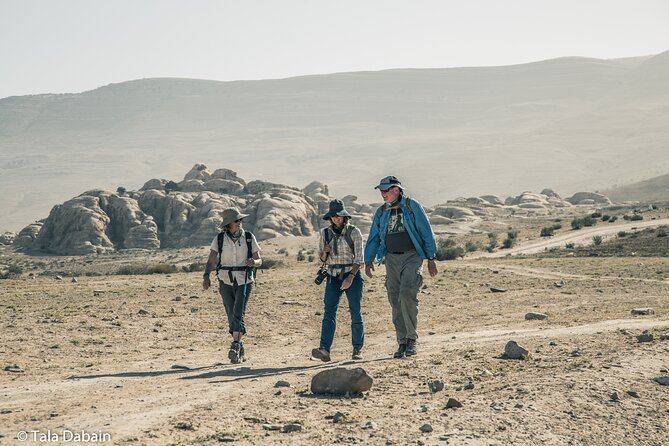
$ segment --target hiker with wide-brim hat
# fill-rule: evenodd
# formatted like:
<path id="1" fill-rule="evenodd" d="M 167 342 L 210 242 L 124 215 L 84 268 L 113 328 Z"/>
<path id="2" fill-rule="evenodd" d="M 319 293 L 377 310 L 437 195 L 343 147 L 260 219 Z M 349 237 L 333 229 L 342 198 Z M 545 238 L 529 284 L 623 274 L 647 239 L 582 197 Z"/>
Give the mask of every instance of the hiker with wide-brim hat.
<path id="1" fill-rule="evenodd" d="M 242 338 L 246 332 L 245 319 L 246 308 L 253 288 L 255 271 L 262 263 L 259 246 L 255 237 L 252 233 L 242 228 L 242 220 L 249 215 L 240 212 L 237 208 L 231 207 L 222 211 L 221 231 L 213 240 L 210 249 L 210 253 L 205 268 L 203 283 L 203 289 L 206 290 L 211 286 L 210 273 L 216 269 L 219 282 L 219 291 L 223 301 L 228 321 L 229 331 L 232 336 L 232 343 L 228 352 L 228 356 L 232 363 L 239 363 L 245 360 L 245 350 Z"/>
<path id="2" fill-rule="evenodd" d="M 319 348 L 312 349 L 312 357 L 324 361 L 330 361 L 330 351 L 333 343 L 336 326 L 337 313 L 342 294 L 346 292 L 351 319 L 351 339 L 353 351 L 351 359 L 362 359 L 362 349 L 364 342 L 364 327 L 362 313 L 363 278 L 360 271 L 363 260 L 363 242 L 362 235 L 359 229 L 349 223 L 351 216 L 346 210 L 343 201 L 334 198 L 329 204 L 329 211 L 323 216 L 323 220 L 328 220 L 331 224 L 320 231 L 319 254 L 327 272 L 327 278 L 324 294 L 324 308 Z"/>

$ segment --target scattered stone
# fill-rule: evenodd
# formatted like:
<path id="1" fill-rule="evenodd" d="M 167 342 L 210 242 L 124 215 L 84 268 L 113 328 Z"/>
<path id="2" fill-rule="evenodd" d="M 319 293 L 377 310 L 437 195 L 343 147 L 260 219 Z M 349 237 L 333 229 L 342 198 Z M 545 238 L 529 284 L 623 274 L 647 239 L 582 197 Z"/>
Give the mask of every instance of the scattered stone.
<path id="1" fill-rule="evenodd" d="M 422 413 L 424 413 L 428 411 L 428 406 L 424 404 L 422 406 L 421 404 L 419 411 Z"/>
<path id="2" fill-rule="evenodd" d="M 273 394 L 276 396 L 278 396 L 282 395 L 282 391 L 280 390 L 279 390 Z"/>
<path id="3" fill-rule="evenodd" d="M 60 414 L 56 412 L 52 412 L 48 415 L 52 418 L 58 417 L 59 415 Z"/>
<path id="4" fill-rule="evenodd" d="M 614 389 L 611 393 L 610 396 L 611 401 L 616 402 L 620 402 L 621 398 L 619 393 L 620 392 Z"/>
<path id="5" fill-rule="evenodd" d="M 571 357 L 580 357 L 581 355 L 581 353 L 577 350 L 575 350 L 569 353 L 570 358 Z"/>
<path id="6" fill-rule="evenodd" d="M 631 314 L 634 315 L 649 315 L 654 314 L 654 310 L 651 308 L 636 308 L 631 310 Z"/>
<path id="7" fill-rule="evenodd" d="M 55 278 L 57 280 L 63 280 L 63 277 L 60 275 L 56 275 Z"/>
<path id="8" fill-rule="evenodd" d="M 191 295 L 190 294 L 189 299 L 198 299 L 201 297 L 197 295 Z"/>
<path id="9" fill-rule="evenodd" d="M 10 364 L 4 367 L 4 371 L 6 371 L 16 373 L 23 373 L 24 371 L 19 365 L 15 364 Z"/>
<path id="10" fill-rule="evenodd" d="M 529 355 L 529 351 L 518 344 L 514 341 L 510 341 L 506 344 L 504 352 L 504 356 L 509 359 L 519 360 L 520 359 L 526 359 Z"/>
<path id="11" fill-rule="evenodd" d="M 262 425 L 263 429 L 270 431 L 279 431 L 281 430 L 283 426 L 278 424 L 264 424 Z"/>
<path id="12" fill-rule="evenodd" d="M 543 320 L 547 318 L 547 315 L 543 313 L 534 312 L 530 312 L 526 314 L 525 315 L 525 320 Z"/>
<path id="13" fill-rule="evenodd" d="M 178 370 L 190 370 L 192 369 L 188 366 L 180 364 L 173 364 L 171 367 L 171 369 Z"/>
<path id="14" fill-rule="evenodd" d="M 156 292 L 155 288 L 150 288 L 149 287 L 148 292 Z"/>
<path id="15" fill-rule="evenodd" d="M 291 305 L 306 306 L 306 304 L 296 301 L 287 300 L 282 302 L 283 305 Z"/>
<path id="16" fill-rule="evenodd" d="M 215 439 L 219 442 L 234 442 L 238 440 L 230 434 L 224 433 L 226 434 L 220 434 L 216 435 Z"/>
<path id="17" fill-rule="evenodd" d="M 72 277 L 71 282 L 74 283 L 78 283 L 78 280 L 74 277 Z"/>
<path id="18" fill-rule="evenodd" d="M 362 426 L 362 429 L 375 430 L 378 428 L 377 423 L 372 420 L 370 420 Z"/>
<path id="19" fill-rule="evenodd" d="M 103 290 L 94 290 L 93 292 L 93 296 L 99 296 L 105 293 L 105 291 Z"/>
<path id="20" fill-rule="evenodd" d="M 669 376 L 661 376 L 657 378 L 656 377 L 655 381 L 660 384 L 665 386 L 669 386 Z"/>
<path id="21" fill-rule="evenodd" d="M 434 335 L 437 333 L 433 331 L 429 331 L 428 334 L 429 335 Z"/>
<path id="22" fill-rule="evenodd" d="M 174 300 L 178 302 L 182 300 L 182 297 L 180 295 L 176 295 Z"/>
<path id="23" fill-rule="evenodd" d="M 665 334 L 660 335 L 660 339 L 661 341 L 665 341 L 669 340 L 669 333 L 665 333 Z"/>
<path id="24" fill-rule="evenodd" d="M 652 342 L 654 338 L 653 334 L 649 333 L 646 329 L 642 334 L 637 336 L 637 340 L 639 343 Z"/>
<path id="25" fill-rule="evenodd" d="M 633 390 L 628 390 L 626 393 L 630 396 L 634 398 L 640 398 L 640 397 L 639 393 Z"/>
<path id="26" fill-rule="evenodd" d="M 297 423 L 287 423 L 289 424 L 285 424 L 281 429 L 282 434 L 283 433 L 287 433 L 298 432 L 302 430 L 302 425 Z"/>
<path id="27" fill-rule="evenodd" d="M 508 290 L 502 288 L 492 287 L 490 287 L 490 291 L 494 293 L 504 293 Z"/>
<path id="28" fill-rule="evenodd" d="M 441 380 L 432 380 L 428 382 L 428 386 L 431 392 L 435 393 L 443 390 L 444 388 L 444 382 Z"/>
<path id="29" fill-rule="evenodd" d="M 337 411 L 332 417 L 332 418 L 333 423 L 345 423 L 347 420 L 347 414 Z"/>
<path id="30" fill-rule="evenodd" d="M 517 409 L 521 409 L 525 406 L 523 404 L 519 403 L 518 403 L 513 407 Z"/>
<path id="31" fill-rule="evenodd" d="M 474 383 L 470 382 L 464 386 L 464 390 L 471 390 L 475 388 L 475 387 Z"/>
<path id="32" fill-rule="evenodd" d="M 252 423 L 261 424 L 266 424 L 266 419 L 252 416 L 245 416 L 243 420 L 248 421 Z"/>
<path id="33" fill-rule="evenodd" d="M 665 369 L 666 368 L 662 368 L 658 370 L 661 372 L 659 373 L 669 373 L 669 370 Z"/>
<path id="34" fill-rule="evenodd" d="M 446 409 L 459 408 L 463 407 L 463 405 L 457 400 L 453 398 L 449 398 L 445 406 Z"/>
<path id="35" fill-rule="evenodd" d="M 560 288 L 564 286 L 564 281 L 560 280 L 562 281 L 554 282 L 554 286 L 557 288 Z"/>
<path id="36" fill-rule="evenodd" d="M 311 383 L 311 391 L 316 394 L 330 394 L 343 395 L 347 393 L 358 393 L 366 391 L 372 388 L 373 380 L 363 368 L 346 369 L 346 368 L 339 367 L 320 372 L 313 377 Z"/>
<path id="37" fill-rule="evenodd" d="M 280 380 L 275 383 L 274 387 L 291 387 L 290 383 L 289 382 L 284 380 Z"/>
<path id="38" fill-rule="evenodd" d="M 9 409 L 2 409 L 1 411 L 0 409 L 0 414 L 9 414 L 13 413 L 13 410 Z"/>
<path id="39" fill-rule="evenodd" d="M 549 341 L 549 346 L 557 346 L 557 343 L 555 341 L 551 341 L 550 343 Z"/>
<path id="40" fill-rule="evenodd" d="M 424 424 L 420 427 L 420 431 L 424 433 L 429 433 L 433 431 L 433 429 L 431 425 L 427 423 L 425 424 Z"/>
<path id="41" fill-rule="evenodd" d="M 138 314 L 141 315 L 147 315 L 148 313 L 148 311 L 142 308 L 141 307 L 138 311 Z"/>

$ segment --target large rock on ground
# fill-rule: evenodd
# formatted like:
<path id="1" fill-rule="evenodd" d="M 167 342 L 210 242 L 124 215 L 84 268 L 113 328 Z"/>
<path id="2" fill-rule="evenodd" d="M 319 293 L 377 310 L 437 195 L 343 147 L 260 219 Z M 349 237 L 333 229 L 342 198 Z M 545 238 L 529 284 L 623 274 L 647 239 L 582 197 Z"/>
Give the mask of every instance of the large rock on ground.
<path id="1" fill-rule="evenodd" d="M 263 193 L 242 212 L 250 213 L 249 222 L 253 223 L 256 237 L 260 240 L 272 238 L 280 235 L 311 236 L 319 226 L 319 218 L 315 203 L 301 192 L 289 189 L 274 189 L 269 192 Z"/>
<path id="2" fill-rule="evenodd" d="M 330 394 L 343 395 L 347 393 L 358 393 L 370 390 L 374 381 L 363 368 L 348 369 L 344 368 L 335 368 L 320 372 L 313 377 L 311 383 L 311 391 L 316 394 Z"/>

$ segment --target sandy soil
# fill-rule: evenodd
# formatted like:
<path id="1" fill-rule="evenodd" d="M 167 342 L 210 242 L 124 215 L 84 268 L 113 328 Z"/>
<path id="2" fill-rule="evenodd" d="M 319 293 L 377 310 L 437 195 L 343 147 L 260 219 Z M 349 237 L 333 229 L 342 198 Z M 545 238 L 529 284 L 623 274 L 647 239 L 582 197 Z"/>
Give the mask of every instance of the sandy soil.
<path id="1" fill-rule="evenodd" d="M 0 444 L 34 444 L 32 431 L 108 433 L 112 439 L 102 444 L 213 444 L 233 440 L 238 444 L 331 444 L 336 443 L 490 445 L 522 444 L 655 445 L 668 444 L 669 388 L 653 381 L 669 369 L 669 342 L 659 339 L 669 331 L 669 282 L 652 274 L 666 265 L 666 258 L 475 259 L 440 263 L 440 276 L 426 281 L 421 297 L 419 355 L 410 359 L 390 359 L 396 346 L 385 292 L 383 266 L 365 286 L 366 343 L 363 361 L 350 362 L 350 320 L 344 299 L 330 364 L 310 360 L 309 351 L 318 344 L 323 290 L 312 283 L 317 265 L 293 260 L 304 239 L 285 242 L 289 253 L 282 267 L 262 272 L 248 310 L 247 362 L 239 366 L 227 363 L 229 341 L 222 302 L 215 292 L 201 290 L 201 272 L 140 276 L 77 277 L 77 283 L 40 275 L 0 281 L 0 367 L 16 363 L 23 372 L 0 371 Z M 337 366 L 362 367 L 375 379 L 372 389 L 363 395 L 321 397 L 310 393 L 310 380 L 318 371 Z M 508 340 L 515 340 L 531 352 L 527 360 L 504 360 L 501 355 Z M 267 430 L 267 424 L 283 425 L 297 421 L 302 431 L 290 433 Z M 630 309 L 652 306 L 654 315 L 632 317 Z M 529 311 L 547 313 L 545 321 L 526 321 L 523 316 Z M 443 380 L 445 390 L 434 393 L 428 389 L 428 380 Z M 278 259 L 279 242 L 265 244 L 266 254 Z M 655 341 L 640 344 L 635 337 L 648 329 Z M 462 402 L 462 408 L 445 409 L 449 397 Z M 16 439 L 21 430 L 32 435 L 26 443 Z M 292 387 L 274 388 L 278 380 L 287 380 Z M 506 293 L 491 293 L 490 286 L 507 289 Z M 338 411 L 345 415 L 336 423 L 331 419 Z M 372 420 L 376 428 L 362 428 Z M 428 423 L 433 431 L 420 431 Z M 614 390 L 621 399 L 611 400 Z"/>

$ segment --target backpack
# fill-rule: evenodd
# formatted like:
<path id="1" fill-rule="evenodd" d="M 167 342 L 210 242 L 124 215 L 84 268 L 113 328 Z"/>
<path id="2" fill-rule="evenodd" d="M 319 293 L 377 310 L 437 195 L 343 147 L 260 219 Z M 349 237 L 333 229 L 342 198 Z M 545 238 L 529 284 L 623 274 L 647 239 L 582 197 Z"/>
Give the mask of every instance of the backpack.
<path id="1" fill-rule="evenodd" d="M 219 270 L 221 269 L 221 258 L 223 246 L 223 241 L 225 234 L 224 232 L 220 232 L 217 237 L 218 253 L 218 262 L 216 267 L 217 275 Z M 253 253 L 252 252 L 252 233 L 249 231 L 245 231 L 245 236 L 247 247 L 247 258 L 252 258 Z M 253 268 L 250 274 L 255 275 L 255 268 Z"/>

